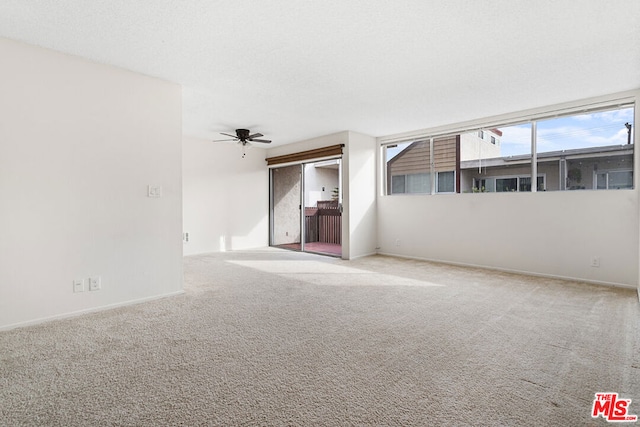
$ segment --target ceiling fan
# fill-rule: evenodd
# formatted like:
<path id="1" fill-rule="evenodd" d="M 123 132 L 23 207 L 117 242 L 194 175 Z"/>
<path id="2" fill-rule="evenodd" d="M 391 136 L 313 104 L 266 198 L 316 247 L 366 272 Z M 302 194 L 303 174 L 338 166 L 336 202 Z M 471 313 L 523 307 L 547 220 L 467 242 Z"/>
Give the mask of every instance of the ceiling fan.
<path id="1" fill-rule="evenodd" d="M 242 157 L 245 158 L 245 146 L 250 142 L 264 143 L 266 144 L 271 143 L 271 140 L 259 139 L 261 137 L 265 135 L 258 133 L 251 134 L 249 129 L 235 129 L 236 134 L 235 136 L 227 133 L 221 133 L 221 134 L 232 138 L 230 139 L 214 140 L 214 142 L 235 141 L 243 147 Z"/>
<path id="2" fill-rule="evenodd" d="M 272 141 L 263 139 L 257 139 L 265 135 L 258 133 L 250 134 L 250 131 L 247 129 L 235 129 L 236 134 L 235 136 L 227 133 L 220 133 L 233 139 L 214 140 L 214 142 L 231 141 L 236 141 L 244 146 L 249 142 L 268 143 Z"/>

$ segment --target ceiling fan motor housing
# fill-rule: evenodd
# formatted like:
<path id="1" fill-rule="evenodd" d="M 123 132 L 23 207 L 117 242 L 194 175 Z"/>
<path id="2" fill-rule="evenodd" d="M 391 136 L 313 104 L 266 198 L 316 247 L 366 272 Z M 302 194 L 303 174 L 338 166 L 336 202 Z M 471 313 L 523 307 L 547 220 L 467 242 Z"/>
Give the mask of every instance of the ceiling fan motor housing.
<path id="1" fill-rule="evenodd" d="M 236 129 L 236 134 L 237 136 L 240 140 L 244 140 L 248 138 L 250 134 L 250 131 L 247 129 Z"/>

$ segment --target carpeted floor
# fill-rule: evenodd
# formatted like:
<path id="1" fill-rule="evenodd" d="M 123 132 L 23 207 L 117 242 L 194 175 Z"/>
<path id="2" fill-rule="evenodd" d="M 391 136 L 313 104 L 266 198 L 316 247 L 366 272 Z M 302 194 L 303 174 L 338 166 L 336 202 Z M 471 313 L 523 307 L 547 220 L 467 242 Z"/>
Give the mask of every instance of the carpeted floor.
<path id="1" fill-rule="evenodd" d="M 607 425 L 603 418 L 591 419 L 591 408 L 595 392 L 614 392 L 631 399 L 630 414 L 640 414 L 640 311 L 636 291 L 377 256 L 351 261 L 273 249 L 185 257 L 185 295 L 0 333 L 0 426 L 66 426 L 263 425 L 510 426 L 525 425 L 558 426 Z"/>

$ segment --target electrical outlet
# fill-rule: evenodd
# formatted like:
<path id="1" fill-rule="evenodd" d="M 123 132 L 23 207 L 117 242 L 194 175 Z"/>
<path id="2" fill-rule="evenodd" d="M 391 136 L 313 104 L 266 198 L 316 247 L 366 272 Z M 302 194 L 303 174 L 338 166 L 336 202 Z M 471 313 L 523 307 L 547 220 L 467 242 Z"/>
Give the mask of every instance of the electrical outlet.
<path id="1" fill-rule="evenodd" d="M 400 247 L 401 245 L 401 241 L 400 239 L 396 239 L 395 244 L 396 247 Z"/>
<path id="2" fill-rule="evenodd" d="M 600 267 L 600 257 L 596 256 L 593 256 L 591 259 L 591 264 L 589 264 L 593 267 L 597 267 L 596 268 Z"/>
<path id="3" fill-rule="evenodd" d="M 75 279 L 73 282 L 73 292 L 76 293 L 80 292 L 84 292 L 85 288 L 84 287 L 84 280 L 82 279 Z"/>
<path id="4" fill-rule="evenodd" d="M 89 286 L 89 290 L 92 291 L 96 291 L 101 289 L 101 280 L 99 276 L 93 276 L 88 279 Z"/>
<path id="5" fill-rule="evenodd" d="M 162 197 L 163 193 L 162 188 L 162 186 L 156 185 L 148 185 L 147 191 L 147 195 L 148 197 L 157 198 Z"/>

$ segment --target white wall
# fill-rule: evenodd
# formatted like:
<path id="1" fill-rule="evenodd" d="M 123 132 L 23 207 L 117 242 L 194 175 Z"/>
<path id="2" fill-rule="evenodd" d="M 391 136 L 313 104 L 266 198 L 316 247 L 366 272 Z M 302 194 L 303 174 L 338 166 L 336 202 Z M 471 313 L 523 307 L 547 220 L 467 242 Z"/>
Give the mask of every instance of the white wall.
<path id="1" fill-rule="evenodd" d="M 310 150 L 341 144 L 346 144 L 350 134 L 346 131 L 336 133 L 294 143 L 272 147 L 267 150 L 267 157 L 274 157 Z"/>
<path id="2" fill-rule="evenodd" d="M 439 195 L 406 195 L 378 196 L 378 241 L 381 253 L 486 267 L 632 287 L 639 286 L 639 178 L 635 173 L 635 190 L 541 192 L 535 193 L 494 193 Z M 591 267 L 591 259 L 595 256 L 600 258 L 600 267 Z M 636 150 L 636 171 L 640 153 Z M 605 102 L 608 96 L 592 101 Z M 635 145 L 639 142 L 636 134 Z"/>
<path id="3" fill-rule="evenodd" d="M 182 292 L 181 197 L 181 90 L 178 85 L 4 39 L 0 39 L 0 188 L 0 330 L 51 318 Z M 101 291 L 73 293 L 73 279 L 86 279 L 91 275 L 101 276 Z M 162 186 L 163 197 L 147 198 L 148 184 Z"/>
<path id="4" fill-rule="evenodd" d="M 188 137 L 183 137 L 183 202 L 184 232 L 189 233 L 189 242 L 184 244 L 184 255 L 264 247 L 268 245 L 268 190 L 268 171 L 265 160 L 265 149 L 254 147 L 248 149 L 243 159 L 239 145 L 231 143 L 214 143 L 210 141 Z"/>
<path id="5" fill-rule="evenodd" d="M 377 238 L 376 233 L 376 181 L 377 143 L 375 138 L 354 132 L 346 131 L 288 145 L 277 147 L 268 151 L 267 157 L 277 156 L 324 147 L 337 144 L 346 144 L 343 150 L 342 175 L 343 200 L 342 231 L 342 254 L 344 259 L 351 259 L 376 253 Z"/>
<path id="6" fill-rule="evenodd" d="M 381 197 L 378 201 L 380 253 L 390 254 L 539 274 L 630 286 L 636 286 L 638 270 L 638 212 L 636 191 L 619 190 L 595 192 L 587 191 L 523 193 L 487 193 L 475 194 L 408 196 L 397 195 Z M 590 267 L 591 256 L 599 256 L 601 264 L 599 268 Z"/>
<path id="7" fill-rule="evenodd" d="M 343 245 L 343 254 L 347 254 L 348 260 L 376 253 L 377 240 L 376 227 L 377 223 L 376 200 L 377 188 L 376 184 L 377 145 L 376 138 L 350 131 L 343 164 L 343 176 L 345 177 L 343 201 L 345 215 L 343 215 L 343 237 L 345 227 L 348 231 L 349 237 Z"/>

